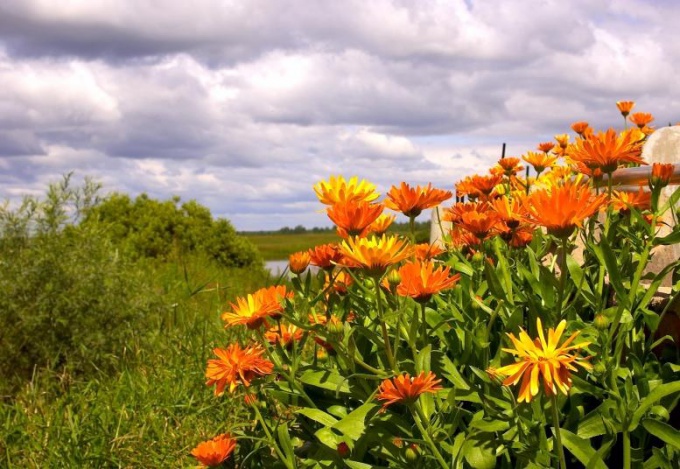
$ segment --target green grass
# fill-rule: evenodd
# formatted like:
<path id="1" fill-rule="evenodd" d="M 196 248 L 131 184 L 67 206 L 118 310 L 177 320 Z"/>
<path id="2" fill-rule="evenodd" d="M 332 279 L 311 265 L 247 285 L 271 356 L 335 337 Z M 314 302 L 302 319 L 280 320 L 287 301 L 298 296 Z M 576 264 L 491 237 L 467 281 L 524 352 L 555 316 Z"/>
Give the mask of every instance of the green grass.
<path id="1" fill-rule="evenodd" d="M 248 233 L 240 233 L 254 243 L 259 250 L 264 260 L 282 260 L 287 259 L 290 254 L 311 248 L 317 245 L 341 241 L 341 238 L 334 232 L 324 232 L 320 233 L 278 233 L 270 234 Z"/>

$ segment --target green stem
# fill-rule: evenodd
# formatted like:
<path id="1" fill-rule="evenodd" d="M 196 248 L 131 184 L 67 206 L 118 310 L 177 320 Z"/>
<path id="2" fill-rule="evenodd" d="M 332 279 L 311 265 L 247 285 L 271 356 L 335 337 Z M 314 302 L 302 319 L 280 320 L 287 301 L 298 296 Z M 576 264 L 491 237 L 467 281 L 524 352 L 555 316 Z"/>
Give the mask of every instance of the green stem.
<path id="1" fill-rule="evenodd" d="M 623 433 L 623 469 L 631 469 L 631 449 L 630 434 L 628 430 L 624 430 Z"/>
<path id="2" fill-rule="evenodd" d="M 560 466 L 561 469 L 565 469 L 567 468 L 561 436 L 559 421 L 559 413 L 557 407 L 557 396 L 553 394 L 552 399 L 552 413 L 553 423 L 555 431 L 555 438 Z"/>
<path id="3" fill-rule="evenodd" d="M 385 346 L 385 351 L 390 368 L 397 374 L 398 370 L 395 361 L 388 333 L 383 310 L 381 298 L 380 279 L 377 275 L 374 279 L 376 299 L 378 314 L 378 318 L 381 327 L 383 339 Z"/>
<path id="4" fill-rule="evenodd" d="M 420 303 L 421 311 L 421 322 L 422 330 L 421 334 L 420 334 L 424 343 L 428 343 L 427 336 L 427 331 L 426 312 L 426 308 L 424 303 Z"/>
<path id="5" fill-rule="evenodd" d="M 426 420 L 417 402 L 412 403 L 409 407 L 415 422 L 423 438 L 434 455 L 441 467 L 445 469 L 449 469 L 450 465 L 444 459 L 431 437 L 429 431 L 426 430 L 422 422 Z"/>
<path id="6" fill-rule="evenodd" d="M 257 406 L 257 403 L 253 403 L 251 407 L 253 408 L 256 414 L 258 420 L 262 426 L 265 433 L 280 460 L 284 463 L 287 468 L 292 469 L 296 466 L 292 465 L 285 455 L 281 450 L 277 442 L 273 437 Z"/>
<path id="7" fill-rule="evenodd" d="M 411 238 L 412 244 L 415 245 L 416 236 L 415 229 L 415 216 L 410 216 L 409 219 L 409 227 Z"/>
<path id="8" fill-rule="evenodd" d="M 560 275 L 558 291 L 558 297 L 556 305 L 556 318 L 558 323 L 562 318 L 562 304 L 564 299 L 564 295 L 566 276 L 567 265 L 566 264 L 566 260 L 568 241 L 568 237 L 562 238 L 562 243 L 560 251 L 559 260 Z"/>

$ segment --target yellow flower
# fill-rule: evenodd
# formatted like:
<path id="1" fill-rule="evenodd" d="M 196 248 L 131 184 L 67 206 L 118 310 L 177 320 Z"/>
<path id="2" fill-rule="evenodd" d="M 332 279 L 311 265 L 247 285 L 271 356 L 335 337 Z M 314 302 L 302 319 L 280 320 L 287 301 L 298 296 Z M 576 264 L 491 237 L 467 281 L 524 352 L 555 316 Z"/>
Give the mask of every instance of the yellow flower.
<path id="1" fill-rule="evenodd" d="M 331 176 L 328 182 L 322 180 L 314 186 L 314 190 L 321 203 L 328 205 L 333 205 L 337 203 L 343 203 L 352 201 L 356 202 L 361 201 L 371 202 L 378 198 L 379 194 L 375 192 L 375 185 L 364 180 L 358 181 L 358 178 L 355 176 L 346 181 L 343 176 L 336 177 Z"/>
<path id="2" fill-rule="evenodd" d="M 347 263 L 349 267 L 357 267 L 365 269 L 370 276 L 380 276 L 386 271 L 388 267 L 399 262 L 412 254 L 412 249 L 406 240 L 393 236 L 389 236 L 383 235 L 382 237 L 360 238 L 350 238 L 341 244 L 340 249 L 345 258 L 343 261 Z"/>
<path id="3" fill-rule="evenodd" d="M 232 312 L 224 312 L 221 317 L 225 323 L 225 327 L 237 325 L 245 325 L 250 329 L 257 329 L 263 325 L 268 317 L 275 319 L 281 316 L 284 308 L 282 303 L 285 298 L 292 298 L 293 292 L 287 292 L 285 284 L 261 289 L 244 297 L 236 297 L 236 303 L 231 304 L 232 308 Z"/>
<path id="4" fill-rule="evenodd" d="M 573 384 L 569 372 L 577 370 L 572 364 L 577 364 L 588 370 L 592 369 L 591 365 L 583 358 L 570 352 L 587 346 L 590 342 L 584 342 L 569 346 L 579 334 L 578 330 L 559 346 L 559 342 L 566 327 L 566 320 L 562 320 L 555 329 L 549 328 L 547 342 L 545 337 L 540 317 L 537 321 L 537 326 L 539 337 L 532 341 L 526 332 L 520 328 L 519 340 L 511 333 L 507 333 L 515 348 L 503 348 L 502 350 L 518 357 L 518 362 L 500 368 L 487 370 L 491 376 L 508 376 L 503 382 L 504 386 L 515 385 L 522 379 L 518 398 L 518 402 L 528 402 L 539 393 L 539 377 L 542 377 L 544 390 L 548 396 L 556 395 L 558 391 L 566 395 Z"/>

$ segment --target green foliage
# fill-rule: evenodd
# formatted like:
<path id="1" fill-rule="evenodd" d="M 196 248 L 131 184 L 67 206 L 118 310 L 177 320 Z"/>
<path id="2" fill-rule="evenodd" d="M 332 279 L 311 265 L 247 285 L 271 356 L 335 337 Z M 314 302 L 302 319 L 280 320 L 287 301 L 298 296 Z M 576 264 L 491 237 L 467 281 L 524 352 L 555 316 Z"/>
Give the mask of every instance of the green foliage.
<path id="1" fill-rule="evenodd" d="M 111 240 L 136 257 L 143 257 L 163 259 L 190 254 L 204 254 L 227 267 L 261 267 L 262 260 L 255 246 L 245 238 L 237 235 L 230 222 L 221 218 L 215 220 L 208 209 L 194 200 L 182 203 L 178 197 L 164 201 L 152 199 L 145 194 L 140 195 L 133 200 L 126 194 L 113 193 L 92 208 L 84 219 L 83 225 L 102 225 L 108 228 L 107 232 Z"/>

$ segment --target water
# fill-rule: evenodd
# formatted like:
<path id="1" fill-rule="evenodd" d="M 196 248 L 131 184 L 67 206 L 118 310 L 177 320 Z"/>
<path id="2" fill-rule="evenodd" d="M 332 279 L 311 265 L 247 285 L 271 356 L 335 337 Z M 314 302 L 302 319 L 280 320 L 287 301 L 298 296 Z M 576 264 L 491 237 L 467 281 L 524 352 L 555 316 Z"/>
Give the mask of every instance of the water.
<path id="1" fill-rule="evenodd" d="M 288 260 L 271 260 L 269 261 L 265 261 L 265 268 L 274 276 L 278 277 L 287 269 L 288 265 Z M 309 266 L 307 271 L 311 270 L 313 272 L 317 272 L 319 267 L 313 266 Z M 289 276 L 290 274 L 289 270 L 288 272 Z"/>

